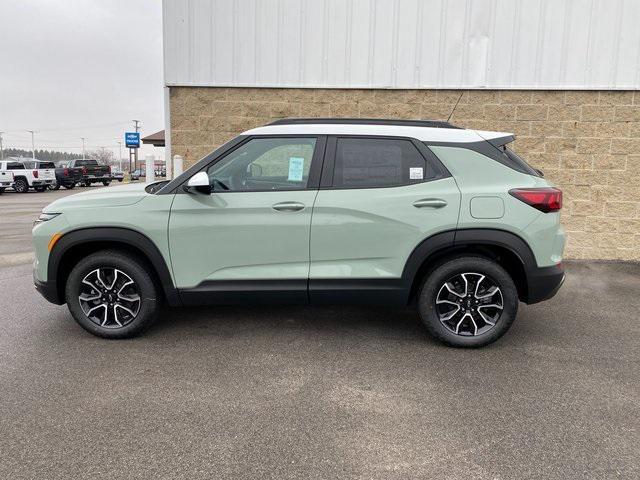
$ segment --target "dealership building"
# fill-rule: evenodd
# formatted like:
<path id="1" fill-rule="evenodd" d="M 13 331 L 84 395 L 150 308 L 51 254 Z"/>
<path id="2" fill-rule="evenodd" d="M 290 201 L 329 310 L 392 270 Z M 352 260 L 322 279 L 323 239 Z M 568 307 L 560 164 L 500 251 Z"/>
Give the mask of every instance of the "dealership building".
<path id="1" fill-rule="evenodd" d="M 506 0 L 247 0 L 227 1 L 163 0 L 166 130 L 166 158 L 180 154 L 186 167 L 244 130 L 284 117 L 350 117 L 448 120 L 460 127 L 516 133 L 515 151 L 564 190 L 563 222 L 568 233 L 567 258 L 640 260 L 640 2 L 629 0 L 510 1 Z"/>

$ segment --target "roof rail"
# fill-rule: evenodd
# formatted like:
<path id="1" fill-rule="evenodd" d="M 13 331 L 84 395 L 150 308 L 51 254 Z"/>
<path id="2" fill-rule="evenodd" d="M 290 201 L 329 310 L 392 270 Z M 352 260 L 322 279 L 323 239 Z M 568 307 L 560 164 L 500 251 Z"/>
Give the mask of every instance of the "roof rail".
<path id="1" fill-rule="evenodd" d="M 269 125 L 283 125 L 306 124 L 347 124 L 370 125 L 387 125 L 408 126 L 438 128 L 445 128 L 460 129 L 462 128 L 445 121 L 419 120 L 391 119 L 352 118 L 284 118 L 269 123 Z"/>

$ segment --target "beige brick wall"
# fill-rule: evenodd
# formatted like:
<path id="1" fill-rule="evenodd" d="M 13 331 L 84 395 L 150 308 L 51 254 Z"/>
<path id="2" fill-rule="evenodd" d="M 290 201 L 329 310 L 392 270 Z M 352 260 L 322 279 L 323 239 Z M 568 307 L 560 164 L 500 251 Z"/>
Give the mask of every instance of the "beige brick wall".
<path id="1" fill-rule="evenodd" d="M 292 116 L 311 117 L 371 117 L 445 120 L 460 97 L 459 103 L 452 118 L 453 123 L 468 128 L 513 132 L 518 136 L 513 148 L 564 190 L 563 222 L 568 233 L 567 258 L 640 260 L 640 92 L 624 91 L 519 91 L 377 90 L 210 88 L 171 87 L 171 140 L 173 153 L 184 156 L 186 165 L 190 165 L 215 148 L 244 130 L 267 123 L 273 119 Z"/>

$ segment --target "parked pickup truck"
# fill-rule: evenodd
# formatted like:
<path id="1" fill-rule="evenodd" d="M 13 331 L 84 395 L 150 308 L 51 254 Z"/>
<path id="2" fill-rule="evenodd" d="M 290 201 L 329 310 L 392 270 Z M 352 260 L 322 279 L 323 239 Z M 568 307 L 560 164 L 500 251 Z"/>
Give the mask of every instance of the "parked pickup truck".
<path id="1" fill-rule="evenodd" d="M 97 160 L 93 159 L 81 159 L 77 160 L 69 160 L 67 167 L 69 168 L 82 167 L 82 178 L 80 182 L 82 186 L 89 186 L 93 183 L 101 183 L 105 186 L 108 186 L 112 179 L 110 166 L 102 165 Z"/>
<path id="2" fill-rule="evenodd" d="M 0 170 L 0 194 L 2 194 L 6 188 L 10 187 L 13 183 L 14 179 L 13 172 L 9 171 L 2 170 L 1 172 Z"/>
<path id="3" fill-rule="evenodd" d="M 76 185 L 82 181 L 83 173 L 83 167 L 68 167 L 69 161 L 59 161 L 56 165 L 55 173 L 56 177 L 56 184 L 50 188 L 57 190 L 62 186 L 67 189 L 73 189 Z"/>
<path id="4" fill-rule="evenodd" d="M 38 192 L 42 192 L 55 183 L 55 165 L 51 162 L 41 162 L 32 158 L 18 157 L 10 157 L 0 162 L 0 171 L 11 171 L 14 177 L 13 188 L 17 193 L 27 193 L 30 187 Z"/>

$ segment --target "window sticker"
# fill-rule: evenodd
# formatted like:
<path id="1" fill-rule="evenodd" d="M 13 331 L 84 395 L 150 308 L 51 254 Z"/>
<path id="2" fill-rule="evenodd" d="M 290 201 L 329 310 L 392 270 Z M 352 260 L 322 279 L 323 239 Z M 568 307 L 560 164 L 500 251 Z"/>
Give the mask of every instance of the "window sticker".
<path id="1" fill-rule="evenodd" d="M 421 166 L 416 168 L 410 168 L 409 171 L 409 178 L 412 180 L 423 179 L 424 177 L 424 170 Z"/>
<path id="2" fill-rule="evenodd" d="M 300 157 L 289 157 L 289 164 L 288 181 L 292 181 L 299 182 L 303 181 L 304 158 Z"/>

